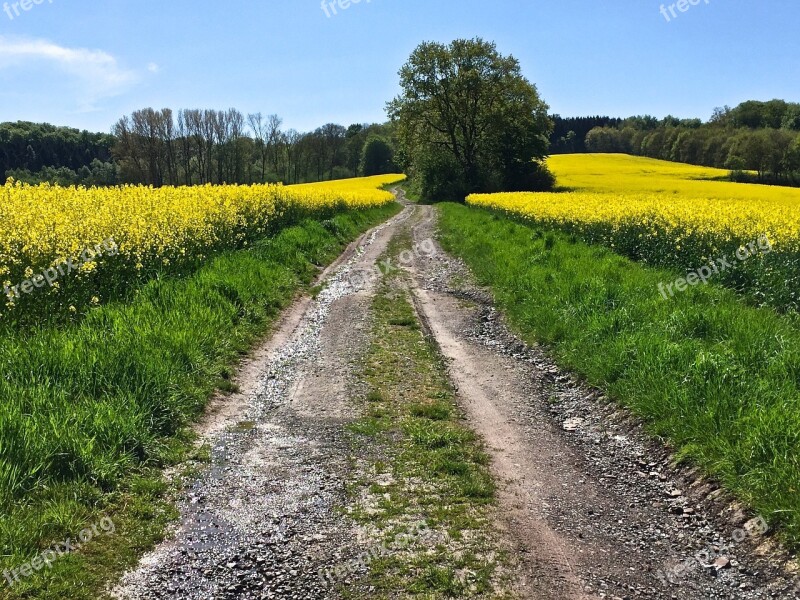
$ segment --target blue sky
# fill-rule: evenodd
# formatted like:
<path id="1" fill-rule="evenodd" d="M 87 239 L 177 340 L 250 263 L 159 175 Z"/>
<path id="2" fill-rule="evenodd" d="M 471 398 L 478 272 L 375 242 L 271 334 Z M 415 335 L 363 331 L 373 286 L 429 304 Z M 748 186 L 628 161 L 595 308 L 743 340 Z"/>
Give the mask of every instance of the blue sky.
<path id="1" fill-rule="evenodd" d="M 278 113 L 287 126 L 306 131 L 327 122 L 349 123 L 385 120 L 384 103 L 397 93 L 397 71 L 418 42 L 479 36 L 496 41 L 501 52 L 515 55 L 554 112 L 571 116 L 594 114 L 709 117 L 714 106 L 777 97 L 800 102 L 800 3 L 795 0 L 704 0 L 673 18 L 664 2 L 669 21 L 659 12 L 663 0 L 364 0 L 327 17 L 318 0 L 39 0 L 26 11 L 13 0 L 0 15 L 0 121 L 24 119 L 108 131 L 119 117 L 141 107 L 238 108 L 244 112 Z"/>

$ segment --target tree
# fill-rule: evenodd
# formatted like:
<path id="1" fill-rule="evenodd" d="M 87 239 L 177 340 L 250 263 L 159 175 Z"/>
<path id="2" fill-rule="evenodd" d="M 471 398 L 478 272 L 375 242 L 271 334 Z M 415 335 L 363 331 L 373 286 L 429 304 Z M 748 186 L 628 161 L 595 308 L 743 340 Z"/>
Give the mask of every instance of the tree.
<path id="1" fill-rule="evenodd" d="M 571 130 L 567 133 L 564 139 L 565 145 L 567 148 L 568 152 L 575 152 L 575 148 L 577 139 L 577 135 L 575 131 Z"/>
<path id="2" fill-rule="evenodd" d="M 784 117 L 782 124 L 782 128 L 796 131 L 800 131 L 800 104 L 791 104 Z"/>
<path id="3" fill-rule="evenodd" d="M 547 114 L 548 106 L 541 100 L 535 86 L 522 76 L 519 62 L 511 56 L 501 56 L 493 43 L 478 38 L 470 40 L 456 40 L 449 45 L 422 43 L 399 72 L 402 93 L 387 105 L 389 116 L 397 126 L 401 149 L 409 162 L 411 173 L 423 197 L 430 200 L 439 194 L 462 201 L 468 193 L 523 189 L 551 185 L 553 177 L 547 177 L 544 163 L 553 126 Z"/>
<path id="4" fill-rule="evenodd" d="M 596 153 L 617 153 L 626 151 L 623 147 L 621 136 L 621 132 L 617 129 L 608 127 L 596 127 L 587 134 L 585 141 L 586 147 L 589 152 Z"/>
<path id="5" fill-rule="evenodd" d="M 368 140 L 364 146 L 360 166 L 360 171 L 363 176 L 369 176 L 393 173 L 396 169 L 393 163 L 393 151 L 389 143 L 385 140 L 379 137 L 373 137 Z"/>
<path id="6" fill-rule="evenodd" d="M 277 178 L 279 175 L 279 163 L 281 152 L 281 147 L 283 140 L 283 135 L 281 129 L 283 121 L 277 114 L 272 114 L 267 117 L 265 128 L 267 148 L 272 157 L 273 172 Z"/>
<path id="7" fill-rule="evenodd" d="M 248 123 L 253 133 L 256 146 L 259 155 L 261 170 L 260 182 L 266 182 L 266 169 L 269 156 L 269 133 L 265 122 L 262 113 L 258 112 L 253 114 L 248 114 Z"/>
<path id="8" fill-rule="evenodd" d="M 586 152 L 586 137 L 590 131 L 596 127 L 618 126 L 622 123 L 622 119 L 598 116 L 590 117 L 578 117 L 564 118 L 559 115 L 550 115 L 554 123 L 554 128 L 551 138 L 550 152 L 554 154 L 565 153 L 581 153 Z"/>
<path id="9" fill-rule="evenodd" d="M 714 125 L 721 126 L 726 126 L 731 123 L 732 115 L 732 109 L 727 105 L 723 107 L 716 107 L 713 111 L 712 117 L 709 122 Z"/>
<path id="10" fill-rule="evenodd" d="M 757 181 L 762 183 L 796 185 L 800 177 L 800 165 L 794 151 L 795 141 L 800 135 L 800 104 L 777 100 L 744 102 L 735 107 L 716 108 L 710 120 L 705 123 L 699 119 L 680 119 L 669 115 L 660 121 L 650 117 L 633 117 L 606 124 L 598 123 L 599 118 L 582 118 L 597 123 L 590 131 L 578 134 L 586 150 L 593 152 L 623 152 L 679 162 L 729 169 L 733 180 L 743 182 Z M 553 151 L 567 152 L 566 120 L 556 115 L 556 132 L 562 131 L 562 138 L 553 137 Z M 571 123 L 582 119 L 571 119 Z"/>
<path id="11" fill-rule="evenodd" d="M 225 111 L 192 109 L 177 110 L 145 108 L 123 117 L 113 126 L 113 134 L 99 134 L 32 123 L 0 123 L 0 174 L 27 182 L 54 181 L 62 184 L 111 185 L 119 183 L 137 183 L 156 186 L 184 184 L 277 182 L 294 183 L 353 177 L 358 175 L 365 143 L 373 136 L 388 144 L 391 157 L 396 153 L 396 135 L 393 127 L 387 124 L 357 124 L 347 129 L 332 122 L 313 132 L 281 131 L 282 121 L 277 115 L 250 114 L 246 116 L 234 108 Z M 386 169 L 384 162 L 378 169 Z"/>
<path id="12" fill-rule="evenodd" d="M 800 136 L 797 136 L 794 140 L 791 146 L 787 152 L 785 161 L 787 170 L 790 174 L 796 173 L 800 174 Z"/>
<path id="13" fill-rule="evenodd" d="M 347 167 L 354 175 L 358 174 L 362 159 L 364 146 L 366 142 L 366 127 L 361 124 L 352 124 L 347 128 L 346 135 L 346 143 Z"/>

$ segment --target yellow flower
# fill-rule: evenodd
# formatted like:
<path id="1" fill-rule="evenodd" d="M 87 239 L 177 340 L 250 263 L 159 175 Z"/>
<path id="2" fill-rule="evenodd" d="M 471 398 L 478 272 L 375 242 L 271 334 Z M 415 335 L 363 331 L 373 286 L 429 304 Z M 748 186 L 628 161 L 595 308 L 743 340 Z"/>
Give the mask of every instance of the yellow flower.
<path id="1" fill-rule="evenodd" d="M 532 193 L 476 194 L 466 199 L 469 204 L 508 212 L 545 225 L 561 226 L 568 225 L 579 232 L 604 231 L 615 238 L 627 235 L 658 240 L 659 245 L 671 244 L 671 250 L 689 250 L 700 241 L 707 246 L 723 247 L 733 240 L 743 243 L 751 242 L 766 234 L 777 250 L 798 251 L 800 245 L 800 188 L 739 184 L 712 179 L 727 175 L 727 171 L 622 155 L 553 155 L 548 164 L 557 176 L 559 185 L 575 190 L 567 193 Z"/>
<path id="2" fill-rule="evenodd" d="M 15 284 L 51 269 L 61 270 L 56 278 L 65 282 L 67 274 L 64 262 L 70 260 L 74 266 L 71 277 L 77 276 L 88 286 L 100 271 L 112 268 L 112 274 L 130 272 L 200 260 L 221 249 L 245 247 L 265 235 L 284 214 L 310 215 L 327 214 L 340 208 L 359 209 L 383 205 L 393 200 L 392 194 L 380 188 L 405 179 L 401 174 L 286 187 L 281 185 L 170 187 L 123 186 L 108 188 L 59 187 L 46 184 L 32 186 L 8 179 L 2 189 L 3 200 L 0 204 L 0 276 Z M 103 257 L 83 263 L 98 245 L 103 249 Z M 112 256 L 103 246 L 110 238 L 115 241 L 117 254 Z M 52 292 L 58 294 L 62 291 L 56 283 Z"/>

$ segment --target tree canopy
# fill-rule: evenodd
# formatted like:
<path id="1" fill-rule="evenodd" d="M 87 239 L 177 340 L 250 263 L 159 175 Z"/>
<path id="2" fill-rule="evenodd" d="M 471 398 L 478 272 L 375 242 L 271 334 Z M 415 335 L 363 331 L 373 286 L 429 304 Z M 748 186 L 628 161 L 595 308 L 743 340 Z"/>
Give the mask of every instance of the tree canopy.
<path id="1" fill-rule="evenodd" d="M 457 40 L 448 45 L 426 42 L 417 47 L 399 73 L 402 93 L 387 105 L 389 116 L 397 126 L 398 138 L 406 165 L 423 198 L 431 200 L 453 199 L 462 200 L 468 193 L 479 192 L 545 189 L 552 186 L 553 179 L 543 162 L 547 155 L 552 124 L 547 113 L 548 107 L 541 99 L 535 86 L 523 77 L 518 59 L 501 55 L 493 43 L 476 38 Z"/>

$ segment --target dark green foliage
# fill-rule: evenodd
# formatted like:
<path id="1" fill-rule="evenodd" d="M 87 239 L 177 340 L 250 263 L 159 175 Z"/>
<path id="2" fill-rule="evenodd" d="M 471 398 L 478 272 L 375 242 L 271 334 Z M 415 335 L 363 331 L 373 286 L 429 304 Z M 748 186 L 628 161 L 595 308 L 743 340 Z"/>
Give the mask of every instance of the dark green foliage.
<path id="1" fill-rule="evenodd" d="M 65 167 L 43 167 L 40 171 L 32 172 L 27 169 L 13 169 L 5 171 L 6 177 L 10 177 L 17 181 L 34 185 L 45 183 L 57 184 L 63 187 L 78 185 L 89 187 L 113 186 L 120 183 L 118 167 L 112 162 L 103 162 L 95 158 L 89 166 L 82 166 L 77 172 Z"/>
<path id="2" fill-rule="evenodd" d="M 370 137 L 364 146 L 360 166 L 360 174 L 364 176 L 370 176 L 397 173 L 399 169 L 394 163 L 394 152 L 392 147 L 385 139 L 378 137 Z"/>
<path id="3" fill-rule="evenodd" d="M 381 141 L 370 149 L 366 166 L 372 175 L 396 172 L 394 127 L 390 124 L 355 124 L 347 128 L 332 122 L 307 133 L 281 130 L 282 120 L 275 114 L 265 118 L 259 113 L 246 116 L 237 111 L 151 109 L 146 108 L 119 119 L 112 134 L 100 134 L 44 124 L 21 122 L 0 124 L 0 175 L 31 184 L 46 182 L 62 185 L 109 186 L 124 183 L 154 185 L 191 185 L 211 183 L 249 184 L 258 183 L 302 183 L 355 177 L 362 173 L 365 146 L 373 137 Z"/>
<path id="4" fill-rule="evenodd" d="M 461 39 L 448 44 L 423 43 L 416 49 L 400 72 L 402 94 L 388 104 L 389 115 L 397 125 L 400 144 L 416 189 L 423 200 L 464 199 L 467 194 L 478 192 L 536 190 L 550 189 L 554 181 L 543 162 L 547 154 L 552 124 L 547 115 L 547 106 L 541 99 L 535 86 L 522 76 L 519 62 L 514 57 L 501 55 L 493 44 L 477 38 L 469 40 Z"/>
<path id="5" fill-rule="evenodd" d="M 558 115 L 551 115 L 555 126 L 550 139 L 550 150 L 551 154 L 576 153 L 583 153 L 587 151 L 585 144 L 587 133 L 597 127 L 613 127 L 618 125 L 622 122 L 622 118 L 616 118 L 596 116 L 592 117 L 562 117 Z"/>
<path id="6" fill-rule="evenodd" d="M 77 173 L 82 167 L 89 166 L 96 160 L 103 164 L 111 161 L 111 149 L 114 143 L 114 137 L 108 134 L 92 133 L 71 128 L 21 121 L 16 123 L 8 122 L 0 124 L 0 174 L 16 169 L 37 173 L 47 166 L 57 170 L 61 168 Z"/>

